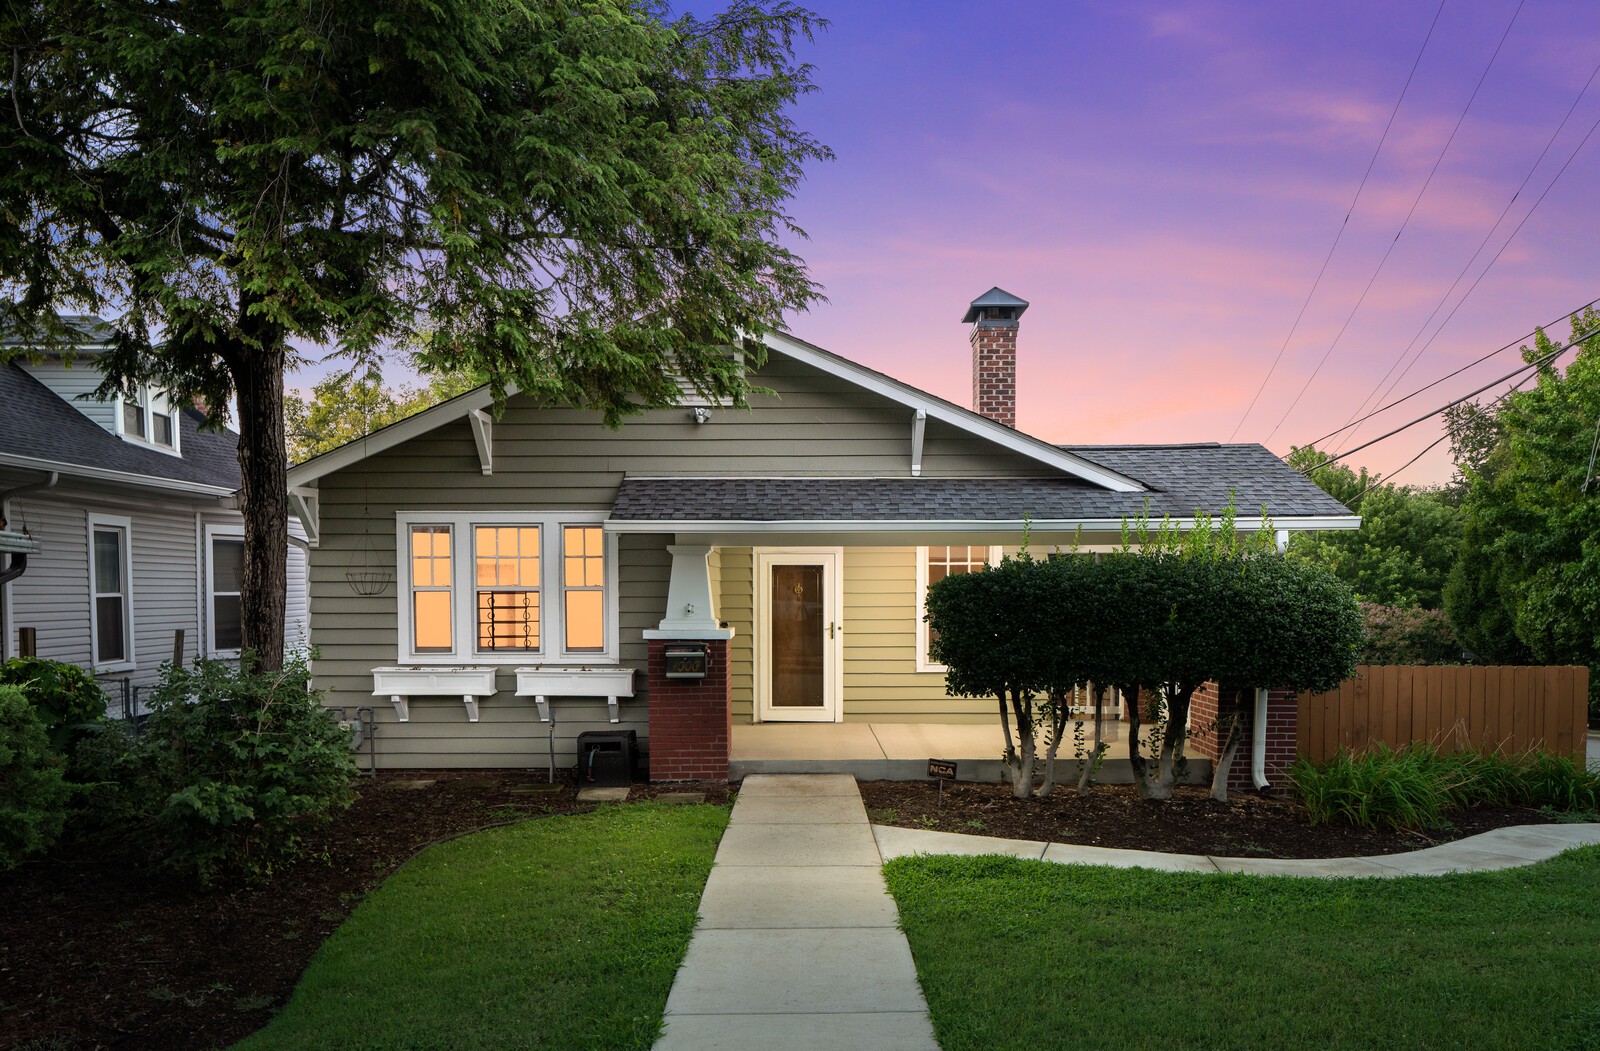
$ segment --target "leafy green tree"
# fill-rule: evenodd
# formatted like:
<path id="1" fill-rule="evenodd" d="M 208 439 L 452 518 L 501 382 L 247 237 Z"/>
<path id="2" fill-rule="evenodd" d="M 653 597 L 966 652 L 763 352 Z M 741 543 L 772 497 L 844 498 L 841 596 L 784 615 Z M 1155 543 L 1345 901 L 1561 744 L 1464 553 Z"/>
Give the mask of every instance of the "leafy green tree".
<path id="1" fill-rule="evenodd" d="M 360 370 L 336 373 L 316 384 L 307 399 L 288 391 L 285 396 L 286 440 L 291 464 L 331 450 L 479 386 L 484 380 L 453 374 L 434 374 L 423 388 L 385 386 L 380 371 L 374 362 Z"/>
<path id="2" fill-rule="evenodd" d="M 702 393 L 740 403 L 747 386 L 733 346 L 760 364 L 760 335 L 819 296 L 802 261 L 783 241 L 798 232 L 783 207 L 807 163 L 828 153 L 790 119 L 791 104 L 813 86 L 793 47 L 822 23 L 787 0 L 736 0 L 718 17 L 671 16 L 654 0 L 443 0 L 427 4 L 366 0 L 316 5 L 287 0 L 187 4 L 22 0 L 0 7 L 0 96 L 7 100 L 0 145 L 0 324 L 66 340 L 58 308 L 117 314 L 103 391 L 150 380 L 182 400 L 204 396 L 215 425 L 236 399 L 245 533 L 243 641 L 266 670 L 282 665 L 286 536 L 284 378 L 293 340 L 333 346 L 362 360 L 384 347 L 415 342 L 430 369 L 484 373 L 499 396 L 511 389 L 600 411 L 608 423 L 679 398 L 678 375 Z"/>
<path id="3" fill-rule="evenodd" d="M 1463 506 L 1470 522 L 1446 596 L 1446 609 L 1464 642 L 1484 658 L 1499 659 L 1525 646 L 1527 655 L 1540 662 L 1591 666 L 1591 714 L 1596 710 L 1600 660 L 1600 464 L 1590 465 L 1600 430 L 1600 333 L 1584 338 L 1564 371 L 1554 362 L 1540 366 L 1534 387 L 1507 395 L 1495 413 L 1493 449 L 1478 468 L 1467 467 L 1468 487 Z M 1572 340 L 1600 329 L 1600 315 L 1591 309 L 1572 319 Z M 1533 363 L 1560 346 L 1539 330 L 1533 348 L 1523 347 L 1523 359 Z"/>
<path id="4" fill-rule="evenodd" d="M 1361 600 L 1386 605 L 1440 609 L 1443 587 L 1456 558 L 1462 529 L 1461 516 L 1451 492 L 1402 487 L 1382 483 L 1363 468 L 1358 472 L 1338 464 L 1311 470 L 1328 457 L 1310 445 L 1291 452 L 1289 465 L 1311 472 L 1308 477 L 1363 518 L 1360 530 L 1302 533 L 1290 538 L 1289 557 L 1321 565 L 1346 582 Z"/>

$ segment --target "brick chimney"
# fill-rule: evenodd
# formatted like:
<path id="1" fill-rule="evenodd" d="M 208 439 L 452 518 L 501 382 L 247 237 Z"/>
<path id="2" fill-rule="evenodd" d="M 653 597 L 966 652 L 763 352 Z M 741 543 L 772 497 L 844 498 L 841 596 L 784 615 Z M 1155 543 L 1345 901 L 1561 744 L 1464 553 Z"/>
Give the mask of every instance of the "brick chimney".
<path id="1" fill-rule="evenodd" d="M 973 367 L 973 410 L 1012 429 L 1016 427 L 1016 354 L 1018 319 L 1030 304 L 997 287 L 971 302 L 962 322 L 973 324 L 970 336 Z"/>

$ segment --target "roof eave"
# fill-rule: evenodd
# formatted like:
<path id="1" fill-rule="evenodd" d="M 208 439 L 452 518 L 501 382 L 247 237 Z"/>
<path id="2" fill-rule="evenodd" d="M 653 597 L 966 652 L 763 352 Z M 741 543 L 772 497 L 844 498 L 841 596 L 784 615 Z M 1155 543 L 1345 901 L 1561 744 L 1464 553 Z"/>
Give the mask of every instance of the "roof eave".
<path id="1" fill-rule="evenodd" d="M 57 472 L 66 477 L 103 482 L 130 487 L 191 494 L 225 499 L 237 493 L 237 487 L 225 486 L 119 471 L 8 453 L 0 453 L 0 466 L 8 466 L 48 472 Z"/>
<path id="2" fill-rule="evenodd" d="M 618 533 L 778 533 L 854 532 L 863 533 L 900 532 L 1028 532 L 1032 534 L 1121 531 L 1127 519 L 1121 517 L 1064 519 L 948 519 L 762 520 L 702 520 L 610 518 L 604 522 L 604 531 Z M 1235 528 L 1253 532 L 1264 528 L 1295 531 L 1360 529 L 1360 516 L 1282 516 L 1278 517 L 1240 516 L 1234 519 Z M 1195 517 L 1169 519 L 1179 529 L 1195 528 Z"/>

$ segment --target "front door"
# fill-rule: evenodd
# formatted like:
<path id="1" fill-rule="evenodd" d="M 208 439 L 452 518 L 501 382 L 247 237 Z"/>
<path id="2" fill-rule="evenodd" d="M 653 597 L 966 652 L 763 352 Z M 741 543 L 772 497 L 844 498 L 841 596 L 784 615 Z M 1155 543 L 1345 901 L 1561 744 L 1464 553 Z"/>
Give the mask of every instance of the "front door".
<path id="1" fill-rule="evenodd" d="M 758 721 L 840 721 L 842 717 L 842 606 L 839 583 L 842 576 L 842 549 L 763 549 L 755 552 L 757 701 Z"/>

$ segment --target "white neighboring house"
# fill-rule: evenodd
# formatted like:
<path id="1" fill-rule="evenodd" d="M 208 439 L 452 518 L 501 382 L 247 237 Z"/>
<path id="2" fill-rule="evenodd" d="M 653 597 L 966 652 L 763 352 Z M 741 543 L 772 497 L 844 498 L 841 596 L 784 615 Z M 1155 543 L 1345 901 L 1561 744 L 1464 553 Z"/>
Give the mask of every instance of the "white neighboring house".
<path id="1" fill-rule="evenodd" d="M 120 716 L 157 680 L 162 662 L 172 657 L 175 630 L 183 630 L 185 663 L 197 656 L 237 657 L 240 637 L 239 578 L 242 566 L 243 522 L 235 497 L 239 484 L 235 433 L 199 430 L 203 415 L 192 407 L 170 403 L 158 390 L 142 390 L 137 399 L 94 400 L 89 396 L 102 379 L 95 362 L 110 332 L 98 318 L 68 318 L 84 339 L 69 361 L 53 354 L 37 362 L 22 358 L 0 366 L 0 555 L 0 645 L 0 658 L 18 655 L 22 631 L 31 629 L 39 656 L 76 663 L 98 676 L 111 696 L 111 715 Z M 306 646 L 309 626 L 306 553 L 300 524 L 291 519 L 285 639 L 291 648 Z"/>

